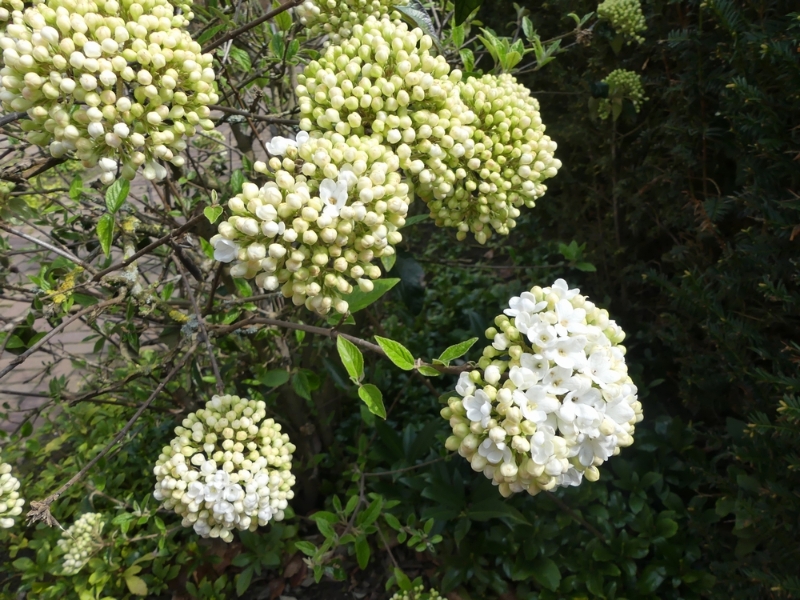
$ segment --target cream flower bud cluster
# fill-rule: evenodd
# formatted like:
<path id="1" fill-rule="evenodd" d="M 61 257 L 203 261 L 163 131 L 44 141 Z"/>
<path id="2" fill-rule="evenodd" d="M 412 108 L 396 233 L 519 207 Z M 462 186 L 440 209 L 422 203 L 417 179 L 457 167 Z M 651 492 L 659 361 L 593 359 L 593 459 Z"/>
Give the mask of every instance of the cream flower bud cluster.
<path id="1" fill-rule="evenodd" d="M 64 553 L 62 564 L 64 575 L 74 575 L 78 573 L 91 557 L 103 545 L 101 534 L 105 524 L 102 513 L 84 513 L 75 523 L 63 532 L 61 537 L 56 544 Z"/>
<path id="2" fill-rule="evenodd" d="M 462 83 L 460 70 L 452 71 L 444 58 L 430 53 L 433 41 L 418 28 L 410 29 L 405 23 L 371 17 L 353 29 L 352 37 L 328 48 L 318 60 L 310 63 L 299 78 L 300 85 L 296 89 L 301 110 L 301 128 L 315 136 L 323 132 L 375 136 L 396 151 L 402 169 L 413 179 L 418 194 L 427 202 L 438 225 L 458 227 L 460 240 L 471 230 L 480 243 L 485 243 L 493 230 L 506 235 L 519 213 L 517 206 L 530 205 L 547 190 L 541 181 L 555 175 L 561 163 L 552 157 L 556 146 L 544 133 L 536 102 L 511 76 L 487 76 Z"/>
<path id="3" fill-rule="evenodd" d="M 474 154 L 462 157 L 461 162 L 466 169 L 466 178 L 455 187 L 451 196 L 446 197 L 434 190 L 434 200 L 427 202 L 437 226 L 458 227 L 458 239 L 464 239 L 468 231 L 473 232 L 478 243 L 485 243 L 493 230 L 504 236 L 515 226 L 522 206 L 533 208 L 536 200 L 545 194 L 547 187 L 543 182 L 556 175 L 562 163 L 553 156 L 558 145 L 547 135 L 540 116 L 538 100 L 530 96 L 530 91 L 509 74 L 497 76 L 488 74 L 478 79 L 471 77 L 459 85 L 461 99 L 475 119 L 473 136 Z M 458 175 L 458 165 L 452 165 Z"/>
<path id="4" fill-rule="evenodd" d="M 103 183 L 114 181 L 118 169 L 123 177 L 132 179 L 141 166 L 147 179 L 161 179 L 167 175 L 161 160 L 181 167 L 185 159 L 179 154 L 186 148 L 186 140 L 198 129 L 213 130 L 208 105 L 218 102 L 211 54 L 204 54 L 185 29 L 188 17 L 177 13 L 168 0 L 47 0 L 23 10 L 14 10 L 0 33 L 2 56 L 0 75 L 0 101 L 6 111 L 26 111 L 30 119 L 20 122 L 29 142 L 47 148 L 53 157 L 76 156 L 86 167 L 101 166 Z M 187 10 L 191 2 L 180 5 Z"/>
<path id="5" fill-rule="evenodd" d="M 24 504 L 24 499 L 20 498 L 18 491 L 20 484 L 19 480 L 11 474 L 12 469 L 11 465 L 4 463 L 0 463 L 0 528 L 11 528 L 14 524 L 14 517 L 21 514 Z"/>
<path id="6" fill-rule="evenodd" d="M 642 10 L 640 0 L 606 0 L 598 5 L 597 14 L 599 19 L 608 21 L 608 22 L 614 30 L 628 39 L 628 45 L 635 41 L 639 43 L 644 42 L 644 37 L 638 34 L 648 28 Z"/>
<path id="7" fill-rule="evenodd" d="M 229 395 L 212 397 L 205 408 L 189 414 L 175 430 L 176 437 L 164 448 L 154 467 L 156 478 L 154 497 L 183 518 L 182 525 L 193 528 L 202 537 L 220 538 L 227 542 L 233 540 L 233 529 L 254 531 L 259 526 L 265 526 L 270 520 L 283 521 L 284 512 L 293 496 L 294 476 L 291 472 L 291 461 L 295 447 L 273 419 L 266 419 L 265 403 Z"/>
<path id="8" fill-rule="evenodd" d="M 428 592 L 426 592 L 423 585 L 419 585 L 408 591 L 400 591 L 394 594 L 390 600 L 441 600 L 442 597 L 437 590 L 433 589 Z"/>
<path id="9" fill-rule="evenodd" d="M 449 421 L 454 432 L 445 445 L 469 460 L 473 469 L 490 478 L 504 496 L 525 490 L 531 495 L 560 486 L 578 486 L 584 477 L 593 482 L 599 478 L 598 466 L 633 442 L 634 425 L 642 419 L 642 407 L 637 398 L 637 389 L 628 375 L 625 361 L 624 332 L 608 315 L 560 279 L 548 288 L 536 287 L 510 300 L 509 306 L 485 334 L 493 343 L 485 348 L 477 370 L 461 374 L 455 390 L 462 398 L 453 397 L 441 412 Z"/>
<path id="10" fill-rule="evenodd" d="M 377 19 L 388 16 L 393 19 L 399 19 L 400 15 L 393 11 L 394 6 L 407 4 L 407 0 L 308 0 L 298 6 L 295 10 L 309 37 L 315 37 L 320 35 L 327 34 L 329 43 L 337 44 L 352 36 L 354 27 L 358 24 L 362 24 L 370 17 Z"/>
<path id="11" fill-rule="evenodd" d="M 257 162 L 255 168 L 273 179 L 261 188 L 251 183 L 244 183 L 242 193 L 227 202 L 232 216 L 218 225 L 218 234 L 211 238 L 216 260 L 235 263 L 231 269 L 231 276 L 251 278 L 264 290 L 280 290 L 285 297 L 320 314 L 326 314 L 332 309 L 340 313 L 347 312 L 348 304 L 343 297 L 353 291 L 355 284 L 365 293 L 373 289 L 373 280 L 381 276 L 380 268 L 371 262 L 376 258 L 393 254 L 395 245 L 403 239 L 398 229 L 404 225 L 410 199 L 408 185 L 402 182 L 398 157 L 375 137 L 345 137 L 335 132 L 325 138 L 309 139 L 305 132 L 299 132 L 296 140 L 273 138 L 267 149 L 275 155 L 268 166 Z"/>
<path id="12" fill-rule="evenodd" d="M 618 69 L 613 71 L 603 80 L 609 87 L 609 97 L 617 97 L 629 99 L 632 103 L 636 112 L 639 112 L 643 103 L 649 99 L 645 96 L 639 73 L 623 69 Z M 610 115 L 612 110 L 611 106 L 611 102 L 609 98 L 602 98 L 598 104 L 598 116 L 605 121 Z"/>

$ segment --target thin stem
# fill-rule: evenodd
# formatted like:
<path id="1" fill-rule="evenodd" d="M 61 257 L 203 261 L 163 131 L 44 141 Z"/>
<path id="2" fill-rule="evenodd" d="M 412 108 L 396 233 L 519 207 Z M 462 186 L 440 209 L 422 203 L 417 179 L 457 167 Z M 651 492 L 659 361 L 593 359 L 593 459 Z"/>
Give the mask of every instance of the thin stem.
<path id="1" fill-rule="evenodd" d="M 439 457 L 434 459 L 408 467 L 394 470 L 391 471 L 363 473 L 363 477 L 377 476 L 375 477 L 383 476 L 392 475 L 409 471 L 425 466 L 446 460 L 447 457 Z"/>
<path id="2" fill-rule="evenodd" d="M 584 527 L 598 539 L 606 545 L 607 541 L 601 532 L 595 528 L 573 510 L 560 498 L 551 492 L 549 491 L 544 491 L 547 495 L 559 508 Z"/>
<path id="3" fill-rule="evenodd" d="M 279 117 L 274 117 L 266 115 L 261 115 L 242 110 L 220 105 L 209 105 L 208 107 L 212 110 L 217 110 L 224 113 L 243 116 L 259 121 L 278 124 L 289 125 L 295 125 L 299 124 L 299 120 Z"/>
<path id="4" fill-rule="evenodd" d="M 202 49 L 202 53 L 207 53 L 215 49 L 229 41 L 284 12 L 289 9 L 300 5 L 305 0 L 290 0 L 274 9 L 266 13 L 257 19 L 234 30 L 217 40 L 212 42 Z"/>
<path id="5" fill-rule="evenodd" d="M 0 118 L 0 127 L 1 127 L 16 121 L 28 115 L 25 111 L 21 111 L 17 112 L 10 113 Z"/>
<path id="6" fill-rule="evenodd" d="M 94 269 L 79 258 L 73 254 L 65 250 L 60 249 L 44 241 L 13 228 L 0 222 L 0 228 L 14 235 L 36 244 L 75 263 L 83 268 L 90 273 L 94 273 Z"/>

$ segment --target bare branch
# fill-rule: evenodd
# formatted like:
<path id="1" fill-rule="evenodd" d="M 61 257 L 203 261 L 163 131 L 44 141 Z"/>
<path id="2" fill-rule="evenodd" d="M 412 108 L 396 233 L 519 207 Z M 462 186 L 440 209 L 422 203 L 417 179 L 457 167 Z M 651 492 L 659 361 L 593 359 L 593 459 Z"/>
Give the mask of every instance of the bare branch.
<path id="1" fill-rule="evenodd" d="M 75 255 L 65 250 L 60 249 L 44 241 L 13 228 L 3 223 L 0 223 L 0 228 L 10 233 L 26 240 L 34 243 L 54 253 L 66 258 L 79 265 L 90 273 L 94 273 L 94 269 Z"/>

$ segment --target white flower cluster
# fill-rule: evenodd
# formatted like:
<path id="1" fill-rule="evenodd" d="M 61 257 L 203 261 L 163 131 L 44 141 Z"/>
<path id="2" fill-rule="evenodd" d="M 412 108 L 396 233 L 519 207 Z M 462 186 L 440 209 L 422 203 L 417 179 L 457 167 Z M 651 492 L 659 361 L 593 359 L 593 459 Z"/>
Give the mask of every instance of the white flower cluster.
<path id="1" fill-rule="evenodd" d="M 308 0 L 294 9 L 310 38 L 323 34 L 327 34 L 330 42 L 336 44 L 352 36 L 355 25 L 364 23 L 368 17 L 379 19 L 386 15 L 393 19 L 399 19 L 400 15 L 393 11 L 394 6 L 407 4 L 407 0 Z"/>
<path id="2" fill-rule="evenodd" d="M 18 491 L 20 484 L 19 480 L 11 474 L 12 469 L 11 465 L 4 463 L 0 463 L 0 528 L 9 528 L 14 526 L 14 517 L 21 514 L 24 503 L 24 499 L 20 498 Z"/>
<path id="3" fill-rule="evenodd" d="M 598 5 L 597 11 L 598 19 L 607 20 L 614 30 L 628 39 L 628 45 L 635 41 L 639 43 L 644 42 L 644 37 L 638 34 L 648 28 L 642 11 L 640 0 L 605 0 Z"/>
<path id="4" fill-rule="evenodd" d="M 295 447 L 273 419 L 265 419 L 265 403 L 228 395 L 213 397 L 204 408 L 188 415 L 175 430 L 176 436 L 162 452 L 153 470 L 157 480 L 154 497 L 183 518 L 182 526 L 192 527 L 202 537 L 218 537 L 229 543 L 233 538 L 232 529 L 253 531 L 271 520 L 280 521 L 293 495 L 294 476 L 291 472 L 291 461 Z"/>
<path id="5" fill-rule="evenodd" d="M 62 566 L 64 575 L 74 575 L 78 573 L 91 557 L 103 545 L 101 534 L 105 524 L 102 513 L 84 513 L 75 523 L 62 533 L 57 545 L 64 553 Z"/>
<path id="6" fill-rule="evenodd" d="M 231 269 L 232 277 L 256 278 L 257 286 L 267 290 L 281 289 L 285 297 L 320 314 L 327 314 L 332 309 L 344 314 L 349 306 L 343 296 L 352 292 L 354 283 L 363 291 L 373 290 L 372 280 L 381 276 L 380 267 L 370 263 L 374 258 L 394 254 L 394 246 L 403 239 L 398 229 L 404 225 L 410 199 L 408 185 L 402 182 L 398 157 L 375 137 L 347 137 L 334 133 L 327 138 L 309 139 L 307 132 L 299 132 L 296 140 L 275 137 L 267 146 L 273 156 L 269 165 L 257 162 L 254 168 L 273 179 L 261 188 L 251 183 L 245 183 L 241 194 L 229 200 L 228 207 L 234 215 L 218 225 L 218 234 L 211 239 L 216 259 L 222 262 L 237 261 Z"/>
<path id="7" fill-rule="evenodd" d="M 218 102 L 211 54 L 202 54 L 201 49 L 184 28 L 190 15 L 175 14 L 174 6 L 165 0 L 46 0 L 23 10 L 17 0 L 13 0 L 10 21 L 0 31 L 3 67 L 0 71 L 0 100 L 5 111 L 26 111 L 30 119 L 21 122 L 29 142 L 47 148 L 54 158 L 72 155 L 83 161 L 84 167 L 101 166 L 103 183 L 111 183 L 120 167 L 122 176 L 131 180 L 141 165 L 147 179 L 163 179 L 167 171 L 159 160 L 182 166 L 184 159 L 180 154 L 198 127 L 207 131 L 214 128 L 208 105 Z M 189 12 L 190 1 L 178 5 Z"/>
<path id="8" fill-rule="evenodd" d="M 442 597 L 437 590 L 432 589 L 427 593 L 423 585 L 418 585 L 408 591 L 400 591 L 394 594 L 390 600 L 442 600 Z"/>
<path id="9" fill-rule="evenodd" d="M 481 471 L 497 485 L 504 496 L 525 490 L 531 495 L 560 486 L 578 486 L 584 476 L 592 482 L 599 478 L 598 466 L 633 442 L 634 425 L 642 419 L 642 407 L 637 398 L 637 389 L 628 375 L 625 361 L 624 332 L 608 315 L 560 279 L 548 288 L 535 287 L 510 301 L 509 306 L 486 333 L 493 343 L 485 348 L 477 370 L 462 374 L 455 389 L 462 398 L 452 398 L 440 414 L 449 421 L 454 432 L 445 445 L 468 459 L 474 471 Z"/>
<path id="10" fill-rule="evenodd" d="M 641 109 L 641 105 L 649 98 L 645 97 L 640 75 L 635 72 L 623 69 L 615 69 L 602 81 L 609 85 L 609 97 L 601 99 L 598 104 L 598 116 L 605 121 L 611 114 L 612 110 L 611 98 L 626 98 L 631 101 L 637 114 Z"/>
<path id="11" fill-rule="evenodd" d="M 531 205 L 546 189 L 541 181 L 556 174 L 561 162 L 552 157 L 556 146 L 544 133 L 537 102 L 511 76 L 472 78 L 462 83 L 460 70 L 452 71 L 443 56 L 431 54 L 432 39 L 418 28 L 411 29 L 404 23 L 370 17 L 361 25 L 354 26 L 352 37 L 330 47 L 299 76 L 296 91 L 303 117 L 299 127 L 315 136 L 336 132 L 342 135 L 371 135 L 392 148 L 400 159 L 400 166 L 415 182 L 417 192 L 428 204 L 438 225 L 458 227 L 460 240 L 471 230 L 480 243 L 487 241 L 493 229 L 507 235 L 522 204 Z"/>

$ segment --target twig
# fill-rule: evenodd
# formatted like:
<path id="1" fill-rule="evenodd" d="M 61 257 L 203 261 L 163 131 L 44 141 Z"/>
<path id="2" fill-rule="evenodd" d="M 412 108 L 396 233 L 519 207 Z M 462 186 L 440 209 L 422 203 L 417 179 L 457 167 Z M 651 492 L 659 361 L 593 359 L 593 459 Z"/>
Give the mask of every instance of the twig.
<path id="1" fill-rule="evenodd" d="M 102 310 L 113 305 L 119 304 L 124 300 L 127 290 L 125 290 L 116 297 L 94 305 L 84 308 L 68 318 L 65 319 L 26 351 L 11 361 L 0 373 L 0 379 L 1 379 L 39 349 L 52 338 L 72 323 L 93 311 Z"/>
<path id="2" fill-rule="evenodd" d="M 238 28 L 230 32 L 221 38 L 212 42 L 202 49 L 202 53 L 207 53 L 217 48 L 227 42 L 282 13 L 289 9 L 300 5 L 305 0 L 290 0 L 274 9 L 266 13 L 257 19 Z"/>
<path id="3" fill-rule="evenodd" d="M 99 281 L 103 276 L 107 274 L 125 267 L 152 250 L 166 243 L 171 239 L 183 233 L 189 229 L 195 224 L 206 217 L 201 213 L 192 218 L 183 225 L 166 235 L 153 242 L 120 263 L 111 266 L 95 274 L 90 282 Z"/>
<path id="4" fill-rule="evenodd" d="M 425 466 L 446 460 L 447 457 L 439 457 L 434 459 L 408 467 L 384 472 L 377 472 L 363 473 L 363 477 L 378 476 L 383 476 L 392 475 L 409 471 Z"/>
<path id="5" fill-rule="evenodd" d="M 177 261 L 173 261 L 181 274 L 182 282 L 189 298 L 197 320 L 209 357 L 216 380 L 216 385 L 217 393 L 221 395 L 224 394 L 224 383 L 221 374 L 208 333 L 206 326 L 190 284 L 186 274 L 186 270 L 178 259 Z"/>
<path id="6" fill-rule="evenodd" d="M 94 273 L 94 269 L 79 258 L 73 254 L 65 250 L 60 249 L 44 241 L 13 228 L 3 223 L 0 223 L 0 228 L 10 233 L 26 240 L 34 243 L 54 253 L 66 258 L 85 269 L 88 273 Z"/>
<path id="7" fill-rule="evenodd" d="M 18 120 L 23 117 L 27 116 L 27 112 L 21 111 L 17 112 L 10 113 L 0 118 L 0 127 L 4 126 Z"/>
<path id="8" fill-rule="evenodd" d="M 197 348 L 198 344 L 196 342 L 183 356 L 126 424 L 108 444 L 77 473 L 52 494 L 41 501 L 31 501 L 31 509 L 27 515 L 29 524 L 38 521 L 49 522 L 52 517 L 49 510 L 50 505 L 74 484 L 83 478 L 90 469 L 103 457 L 124 437 L 153 401 L 166 386 L 184 366 Z"/>
<path id="9" fill-rule="evenodd" d="M 601 532 L 595 528 L 579 515 L 575 512 L 561 499 L 550 491 L 545 491 L 548 497 L 563 511 L 589 531 L 598 539 L 606 545 L 607 541 Z"/>
<path id="10" fill-rule="evenodd" d="M 224 113 L 248 117 L 255 120 L 271 123 L 287 125 L 295 125 L 299 124 L 299 120 L 279 117 L 274 117 L 266 115 L 261 115 L 221 105 L 209 105 L 208 107 L 212 110 L 217 110 Z"/>

